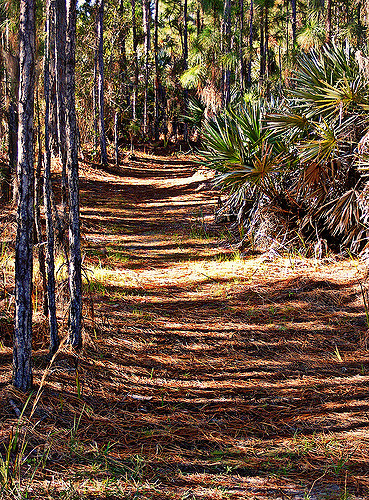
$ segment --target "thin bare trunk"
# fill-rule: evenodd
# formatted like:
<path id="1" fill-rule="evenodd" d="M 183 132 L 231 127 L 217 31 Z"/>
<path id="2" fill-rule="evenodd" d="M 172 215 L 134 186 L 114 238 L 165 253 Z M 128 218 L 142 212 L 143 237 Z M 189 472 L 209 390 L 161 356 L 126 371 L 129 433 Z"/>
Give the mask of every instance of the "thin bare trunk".
<path id="1" fill-rule="evenodd" d="M 47 5 L 46 24 L 46 37 L 44 67 L 44 84 L 45 106 L 45 145 L 44 180 L 44 200 L 46 224 L 47 244 L 46 260 L 47 270 L 48 313 L 50 333 L 50 353 L 54 354 L 57 350 L 59 346 L 58 327 L 56 313 L 55 288 L 55 274 L 54 251 L 54 234 L 51 199 L 51 142 L 49 126 L 50 120 L 50 46 L 50 40 L 51 36 L 50 29 L 50 15 L 55 5 L 48 1 Z"/>
<path id="2" fill-rule="evenodd" d="M 240 70 L 239 68 L 240 74 L 240 88 L 241 92 L 243 92 L 245 87 L 244 76 L 245 78 L 245 64 L 243 50 L 243 43 L 244 21 L 244 0 L 239 0 L 240 22 L 240 27 L 239 46 L 239 50 Z"/>
<path id="3" fill-rule="evenodd" d="M 66 5 L 65 0 L 56 0 L 53 11 L 55 12 L 55 34 L 56 38 L 55 45 L 55 61 L 56 69 L 55 73 L 56 79 L 57 116 L 58 142 L 59 156 L 62 168 L 62 188 L 61 192 L 64 217 L 66 217 L 67 195 L 67 176 L 66 172 L 67 156 L 66 150 L 65 97 L 65 90 L 66 86 L 65 77 L 65 67 L 66 63 L 65 56 L 66 34 Z"/>
<path id="4" fill-rule="evenodd" d="M 248 63 L 247 82 L 247 86 L 251 86 L 252 81 L 252 77 L 251 73 L 252 71 L 253 41 L 253 25 L 254 7 L 253 0 L 250 0 L 250 8 L 249 29 L 249 52 Z"/>
<path id="5" fill-rule="evenodd" d="M 32 386 L 32 362 L 31 358 L 32 348 L 32 282 L 33 260 L 33 227 L 34 219 L 33 214 L 34 192 L 34 157 L 33 136 L 35 72 L 35 9 L 34 0 L 20 0 L 20 68 L 19 99 L 18 156 L 17 173 L 19 189 L 18 198 L 16 250 L 15 257 L 15 323 L 13 357 L 13 383 L 16 388 L 22 391 L 30 390 Z"/>
<path id="6" fill-rule="evenodd" d="M 144 41 L 145 64 L 144 73 L 144 100 L 143 123 L 143 131 L 146 138 L 148 131 L 148 89 L 149 67 L 149 55 L 151 43 L 150 36 L 150 17 L 149 0 L 143 0 L 143 19 Z"/>
<path id="7" fill-rule="evenodd" d="M 265 40 L 264 36 L 265 18 L 265 7 L 263 7 L 261 13 L 262 11 L 262 14 L 260 20 L 260 79 L 261 83 L 264 79 L 265 73 Z"/>
<path id="8" fill-rule="evenodd" d="M 93 116 L 94 132 L 94 136 L 93 140 L 95 151 L 98 147 L 98 139 L 99 135 L 98 126 L 98 82 L 97 55 L 98 51 L 96 46 L 95 48 L 94 57 L 94 72 L 93 95 Z"/>
<path id="9" fill-rule="evenodd" d="M 137 99 L 138 81 L 138 65 L 137 44 L 138 46 L 136 27 L 136 7 L 135 0 L 131 0 L 132 16 L 132 35 L 133 39 L 134 61 L 134 81 L 133 85 L 132 108 L 132 117 L 135 121 L 137 117 L 136 110 Z"/>
<path id="10" fill-rule="evenodd" d="M 97 18 L 97 30 L 98 52 L 98 98 L 99 120 L 100 149 L 101 157 L 101 162 L 104 166 L 108 163 L 104 116 L 104 72 L 103 49 L 103 34 L 104 0 L 99 0 Z"/>
<path id="11" fill-rule="evenodd" d="M 67 166 L 69 197 L 69 280 L 70 300 L 69 323 L 69 339 L 70 343 L 73 347 L 79 349 L 82 345 L 81 325 L 82 315 L 82 291 L 81 268 L 80 231 L 79 190 L 78 159 L 77 126 L 76 121 L 75 94 L 75 48 L 76 26 L 76 0 L 67 0 L 67 24 L 66 47 L 66 126 L 67 148 Z"/>
<path id="12" fill-rule="evenodd" d="M 154 93 L 155 107 L 154 132 L 154 137 L 156 141 L 159 139 L 159 112 L 160 80 L 159 70 L 158 53 L 158 16 L 159 0 L 155 0 L 155 7 L 154 30 L 154 49 L 155 71 Z"/>
<path id="13" fill-rule="evenodd" d="M 332 37 L 332 4 L 331 0 L 327 0 L 327 22 L 326 20 L 327 28 L 327 41 L 331 41 Z"/>
<path id="14" fill-rule="evenodd" d="M 188 5 L 187 0 L 184 0 L 183 13 L 184 22 L 183 39 L 183 60 L 184 70 L 188 70 Z M 184 114 L 187 114 L 188 100 L 188 91 L 185 87 L 184 92 Z M 188 139 L 188 127 L 186 122 L 184 125 L 184 140 L 187 141 Z"/>
<path id="15" fill-rule="evenodd" d="M 226 53 L 229 54 L 231 50 L 231 0 L 225 0 L 224 5 L 224 12 L 225 34 L 225 43 Z M 228 105 L 230 101 L 230 80 L 231 72 L 229 68 L 226 68 L 224 78 L 224 105 Z"/>
<path id="16" fill-rule="evenodd" d="M 119 151 L 118 132 L 118 113 L 116 110 L 114 118 L 114 132 L 115 158 L 115 163 L 118 167 L 119 163 Z"/>
<path id="17" fill-rule="evenodd" d="M 296 0 L 291 0 L 292 16 L 292 46 L 294 51 L 296 44 L 296 37 L 297 21 L 296 4 Z"/>
<path id="18" fill-rule="evenodd" d="M 45 252 L 43 242 L 43 236 L 41 220 L 42 183 L 42 146 L 41 133 L 40 110 L 39 106 L 38 89 L 36 95 L 37 128 L 38 157 L 37 162 L 35 180 L 35 215 L 34 213 L 35 221 L 35 241 L 38 247 L 38 256 L 39 268 L 42 279 L 43 289 L 43 312 L 46 317 L 48 314 L 47 283 L 45 263 Z"/>

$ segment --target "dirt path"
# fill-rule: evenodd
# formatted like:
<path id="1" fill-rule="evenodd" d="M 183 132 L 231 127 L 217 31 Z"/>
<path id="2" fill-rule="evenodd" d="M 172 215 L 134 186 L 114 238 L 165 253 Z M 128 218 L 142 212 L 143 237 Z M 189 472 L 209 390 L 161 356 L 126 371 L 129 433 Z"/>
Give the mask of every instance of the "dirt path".
<path id="1" fill-rule="evenodd" d="M 86 275 L 87 279 L 84 318 L 86 331 L 85 348 L 78 361 L 66 353 L 58 358 L 46 382 L 39 409 L 43 416 L 39 442 L 53 431 L 59 440 L 51 445 L 49 472 L 44 472 L 52 498 L 57 498 L 64 482 L 78 498 L 235 499 L 331 499 L 368 498 L 369 358 L 367 348 L 367 328 L 358 279 L 364 272 L 355 260 L 319 263 L 291 255 L 269 262 L 262 257 L 241 258 L 226 242 L 226 237 L 210 236 L 208 229 L 216 199 L 212 192 L 197 189 L 202 178 L 190 162 L 175 159 L 143 157 L 125 167 L 102 172 L 86 164 L 81 167 L 81 193 Z M 44 364 L 36 360 L 36 380 L 43 375 Z"/>

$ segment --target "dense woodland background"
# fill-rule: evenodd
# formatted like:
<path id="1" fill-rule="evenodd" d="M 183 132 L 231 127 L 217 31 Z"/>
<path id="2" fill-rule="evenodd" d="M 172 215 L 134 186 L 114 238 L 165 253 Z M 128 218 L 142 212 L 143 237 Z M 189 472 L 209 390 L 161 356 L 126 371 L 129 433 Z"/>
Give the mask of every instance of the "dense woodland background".
<path id="1" fill-rule="evenodd" d="M 231 1 L 100 1 L 79 2 L 76 29 L 76 109 L 80 152 L 104 164 L 110 159 L 118 163 L 124 160 L 126 150 L 144 144 L 148 147 L 200 152 L 200 160 L 219 173 L 219 182 L 234 195 L 223 211 L 243 225 L 242 236 L 252 234 L 261 244 L 266 232 L 276 239 L 282 226 L 286 242 L 302 240 L 340 251 L 346 248 L 358 253 L 365 247 L 366 231 L 365 171 L 368 93 L 367 28 L 367 5 L 361 2 Z M 9 153 L 9 161 L 3 167 L 2 199 L 10 198 L 10 185 L 16 162 L 18 77 L 19 71 L 18 2 L 8 0 L 1 3 L 2 49 L 2 150 Z M 58 54 L 61 40 L 55 11 L 61 2 L 50 1 L 50 15 L 44 2 L 36 2 L 36 73 L 38 132 L 41 139 L 44 134 L 44 110 L 45 17 L 49 17 L 50 115 L 50 150 L 55 157 L 59 154 L 57 117 L 60 69 L 64 63 Z M 267 213 L 268 227 L 259 230 L 262 208 Z"/>

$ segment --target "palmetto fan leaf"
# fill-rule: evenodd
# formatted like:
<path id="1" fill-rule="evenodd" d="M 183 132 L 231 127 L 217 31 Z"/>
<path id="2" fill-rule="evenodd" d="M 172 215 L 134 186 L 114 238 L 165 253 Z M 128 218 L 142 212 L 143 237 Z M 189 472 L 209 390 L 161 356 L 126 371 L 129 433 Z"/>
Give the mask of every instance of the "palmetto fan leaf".
<path id="1" fill-rule="evenodd" d="M 311 128 L 311 123 L 307 117 L 303 114 L 299 114 L 291 112 L 287 110 L 284 114 L 280 113 L 269 114 L 267 117 L 267 128 L 274 134 L 278 135 L 288 133 L 290 141 L 297 136 L 300 136 Z"/>
<path id="2" fill-rule="evenodd" d="M 352 189 L 347 191 L 341 196 L 330 201 L 321 207 L 317 214 L 325 219 L 328 227 L 331 231 L 333 235 L 348 234 L 355 228 L 358 233 L 361 228 L 361 222 L 360 199 L 361 192 L 356 188 Z"/>
<path id="3" fill-rule="evenodd" d="M 366 106 L 369 101 L 369 89 L 368 82 L 360 73 L 353 50 L 340 48 L 336 46 L 331 47 L 326 45 L 319 54 L 314 49 L 307 55 L 300 56 L 299 69 L 295 75 L 296 89 L 291 91 L 291 95 L 309 109 L 309 116 L 313 116 L 318 113 L 328 117 L 345 113 L 349 108 Z"/>

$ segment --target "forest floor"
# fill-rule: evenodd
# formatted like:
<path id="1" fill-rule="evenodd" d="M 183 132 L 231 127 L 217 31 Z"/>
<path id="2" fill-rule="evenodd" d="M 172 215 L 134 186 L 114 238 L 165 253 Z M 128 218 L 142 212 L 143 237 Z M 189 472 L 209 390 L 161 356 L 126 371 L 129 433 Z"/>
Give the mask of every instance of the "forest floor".
<path id="1" fill-rule="evenodd" d="M 241 255 L 229 240 L 227 228 L 215 227 L 213 215 L 219 193 L 201 188 L 207 172 L 198 172 L 191 159 L 140 155 L 119 167 L 102 168 L 90 162 L 81 163 L 81 202 L 84 267 L 84 348 L 78 355 L 64 345 L 50 364 L 47 360 L 47 322 L 40 312 L 40 292 L 35 294 L 34 359 L 34 389 L 23 415 L 16 418 L 28 398 L 11 387 L 11 342 L 13 295 L 13 265 L 14 221 L 10 209 L 1 211 L 2 227 L 0 313 L 0 482 L 0 498 L 129 499 L 248 499 L 339 500 L 369 499 L 369 370 L 368 327 L 363 298 L 366 294 L 365 267 L 354 259 L 340 260 L 334 256 L 318 261 L 293 253 L 270 260 L 264 255 Z M 58 263 L 59 317 L 62 330 L 66 331 L 65 270 L 59 257 Z"/>

